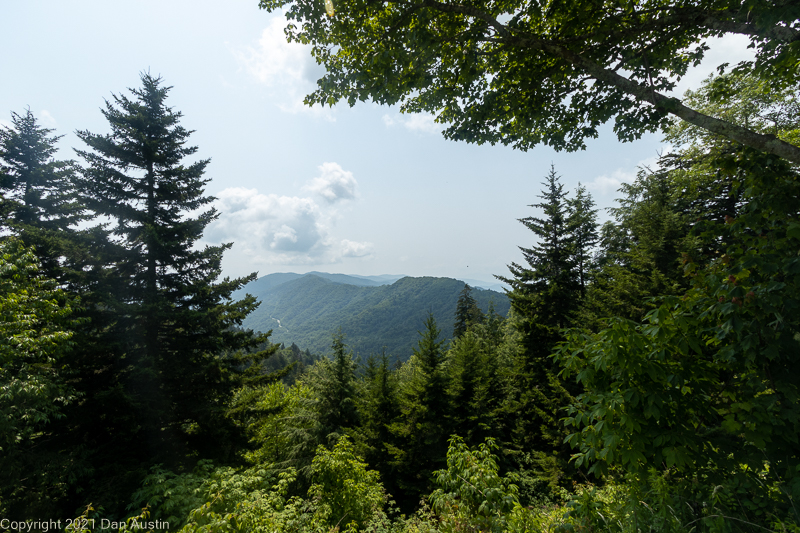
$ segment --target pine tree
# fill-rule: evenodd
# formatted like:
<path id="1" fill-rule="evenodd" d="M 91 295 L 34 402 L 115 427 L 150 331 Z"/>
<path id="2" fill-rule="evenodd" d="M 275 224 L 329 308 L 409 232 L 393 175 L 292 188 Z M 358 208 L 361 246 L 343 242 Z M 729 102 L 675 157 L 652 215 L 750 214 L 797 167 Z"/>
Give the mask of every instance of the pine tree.
<path id="1" fill-rule="evenodd" d="M 118 341 L 116 358 L 125 362 L 115 378 L 139 428 L 140 446 L 147 447 L 154 458 L 192 448 L 211 448 L 222 435 L 224 401 L 237 383 L 253 383 L 272 378 L 261 374 L 258 362 L 275 350 L 247 353 L 267 338 L 234 328 L 257 306 L 254 297 L 232 302 L 231 293 L 256 276 L 218 281 L 223 253 L 231 244 L 195 249 L 205 227 L 218 216 L 213 208 L 198 213 L 214 199 L 204 194 L 206 159 L 186 164 L 184 159 L 196 153 L 197 148 L 186 144 L 191 133 L 179 124 L 181 115 L 165 105 L 170 88 L 161 86 L 161 79 L 143 73 L 141 89 L 131 89 L 132 96 L 115 95 L 102 112 L 111 126 L 111 134 L 99 135 L 84 131 L 76 132 L 90 149 L 76 151 L 88 163 L 79 182 L 83 201 L 96 215 L 111 218 L 116 224 L 112 232 L 125 251 L 115 264 L 116 293 L 109 303 L 117 320 L 113 329 Z"/>
<path id="2" fill-rule="evenodd" d="M 453 335 L 453 339 L 457 339 L 463 335 L 468 329 L 472 325 L 480 323 L 483 319 L 483 315 L 480 310 L 475 299 L 471 295 L 471 287 L 466 283 L 459 296 L 456 309 Z"/>

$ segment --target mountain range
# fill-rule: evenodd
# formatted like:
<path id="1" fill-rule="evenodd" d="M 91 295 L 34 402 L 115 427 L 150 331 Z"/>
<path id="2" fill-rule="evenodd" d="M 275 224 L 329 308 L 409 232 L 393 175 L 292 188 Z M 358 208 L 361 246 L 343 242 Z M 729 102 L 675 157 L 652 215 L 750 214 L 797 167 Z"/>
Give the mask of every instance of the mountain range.
<path id="1" fill-rule="evenodd" d="M 452 335 L 456 305 L 465 282 L 449 278 L 393 276 L 357 276 L 311 272 L 306 274 L 277 273 L 264 276 L 248 284 L 233 296 L 239 298 L 248 292 L 261 301 L 258 309 L 249 315 L 242 325 L 246 328 L 264 332 L 272 330 L 271 342 L 289 345 L 293 342 L 302 349 L 321 354 L 328 353 L 333 334 L 341 328 L 346 344 L 361 358 L 384 351 L 401 360 L 407 359 L 416 345 L 428 314 L 432 312 L 442 333 L 441 338 L 447 341 Z M 509 308 L 508 297 L 503 293 L 474 287 L 471 294 L 483 312 L 487 312 L 491 301 L 496 312 L 505 317 Z"/>

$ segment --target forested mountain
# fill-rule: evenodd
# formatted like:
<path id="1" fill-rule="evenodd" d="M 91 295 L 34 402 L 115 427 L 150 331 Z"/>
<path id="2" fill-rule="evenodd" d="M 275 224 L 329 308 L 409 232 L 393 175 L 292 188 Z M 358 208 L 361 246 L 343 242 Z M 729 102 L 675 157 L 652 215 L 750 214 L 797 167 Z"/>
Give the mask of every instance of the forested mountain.
<path id="1" fill-rule="evenodd" d="M 243 323 L 244 327 L 263 332 L 273 330 L 271 341 L 288 345 L 292 343 L 316 353 L 325 353 L 331 345 L 331 334 L 340 328 L 356 354 L 362 358 L 385 349 L 390 355 L 407 360 L 430 311 L 443 331 L 444 338 L 448 339 L 453 329 L 455 308 L 465 282 L 449 278 L 423 277 L 419 278 L 405 277 L 386 285 L 386 277 L 369 278 L 313 272 L 305 275 L 282 273 L 265 276 L 245 286 L 240 292 L 240 297 L 247 293 L 254 295 L 261 303 L 257 310 L 250 314 Z M 480 309 L 486 313 L 492 301 L 496 312 L 505 316 L 509 308 L 508 298 L 499 292 L 474 288 L 473 295 Z"/>

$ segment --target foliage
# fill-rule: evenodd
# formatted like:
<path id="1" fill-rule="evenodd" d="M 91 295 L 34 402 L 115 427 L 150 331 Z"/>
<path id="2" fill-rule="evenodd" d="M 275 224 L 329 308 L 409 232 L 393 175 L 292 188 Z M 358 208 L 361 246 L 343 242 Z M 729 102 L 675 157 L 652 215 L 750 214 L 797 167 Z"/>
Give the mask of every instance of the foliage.
<path id="1" fill-rule="evenodd" d="M 682 298 L 667 298 L 639 324 L 619 319 L 594 337 L 575 333 L 561 349 L 559 359 L 587 388 L 568 422 L 578 430 L 569 440 L 579 446 L 578 462 L 596 461 L 593 470 L 616 464 L 636 473 L 662 463 L 687 475 L 704 471 L 712 483 L 721 483 L 732 489 L 747 487 L 752 514 L 761 515 L 771 506 L 786 511 L 800 494 L 800 456 L 796 453 L 800 414 L 796 406 L 800 387 L 797 381 L 797 337 L 796 310 L 800 304 L 797 251 L 798 183 L 796 174 L 776 159 L 745 151 L 735 165 L 749 175 L 744 184 L 747 204 L 742 214 L 720 229 L 727 253 L 705 265 L 688 264 L 694 287 Z M 758 477 L 768 470 L 782 480 L 785 495 L 776 503 Z"/>
<path id="2" fill-rule="evenodd" d="M 10 212 L 2 220 L 3 225 L 26 233 L 37 230 L 48 232 L 61 231 L 70 231 L 70 227 L 83 219 L 84 208 L 77 202 L 73 176 L 75 169 L 73 162 L 55 161 L 56 145 L 61 137 L 51 135 L 54 130 L 41 127 L 29 108 L 24 115 L 11 112 L 11 127 L 0 127 L 0 165 L 3 169 L 0 190 Z"/>
<path id="3" fill-rule="evenodd" d="M 497 433 L 496 413 L 501 400 L 498 375 L 497 347 L 490 344 L 490 339 L 486 339 L 479 328 L 466 332 L 454 342 L 447 354 L 448 390 L 449 400 L 452 406 L 451 411 L 453 431 L 464 438 L 471 445 L 482 442 L 486 437 Z"/>
<path id="4" fill-rule="evenodd" d="M 206 493 L 206 485 L 217 473 L 212 462 L 207 460 L 201 460 L 192 472 L 179 474 L 163 469 L 160 464 L 151 467 L 150 472 L 143 481 L 141 486 L 131 497 L 131 502 L 127 507 L 128 511 L 143 508 L 154 509 L 150 513 L 152 517 L 169 523 L 171 528 L 183 526 L 191 511 L 203 504 Z"/>
<path id="5" fill-rule="evenodd" d="M 493 439 L 489 439 L 474 451 L 470 450 L 460 437 L 455 436 L 450 439 L 450 445 L 447 456 L 447 469 L 435 472 L 436 482 L 439 488 L 431 494 L 431 500 L 434 508 L 442 518 L 442 529 L 446 532 L 467 530 L 465 522 L 481 531 L 503 532 L 507 530 L 506 515 L 519 503 L 516 495 L 517 487 L 498 475 L 498 467 L 491 450 L 498 448 Z"/>
<path id="6" fill-rule="evenodd" d="M 53 421 L 62 417 L 64 407 L 76 399 L 76 392 L 69 382 L 69 372 L 64 366 L 64 357 L 74 347 L 71 330 L 81 322 L 72 316 L 75 301 L 65 292 L 57 288 L 56 282 L 43 276 L 35 254 L 14 237 L 0 241 L 0 356 L 0 472 L 0 508 L 10 504 L 21 510 L 47 500 L 47 492 L 54 496 L 63 494 L 65 480 L 58 479 L 60 463 L 38 451 L 36 446 L 52 437 L 48 434 Z"/>
<path id="7" fill-rule="evenodd" d="M 620 206 L 609 210 L 615 219 L 604 224 L 602 240 L 603 248 L 598 258 L 598 267 L 593 277 L 595 282 L 589 287 L 581 313 L 585 324 L 596 330 L 610 316 L 640 321 L 654 305 L 650 299 L 658 296 L 681 295 L 688 289 L 689 283 L 683 271 L 683 264 L 688 254 L 696 255 L 700 245 L 697 236 L 693 235 L 690 221 L 712 216 L 707 209 L 689 205 L 692 197 L 702 201 L 702 194 L 688 194 L 669 165 L 672 159 L 665 157 L 659 161 L 666 166 L 657 170 L 641 169 L 635 182 L 623 184 L 619 191 L 624 195 L 617 201 Z"/>
<path id="8" fill-rule="evenodd" d="M 372 357 L 368 358 L 357 399 L 359 415 L 361 421 L 360 432 L 364 450 L 363 456 L 371 466 L 379 471 L 386 487 L 393 494 L 397 479 L 395 470 L 391 464 L 391 455 L 388 448 L 393 442 L 391 427 L 399 415 L 399 386 L 397 374 L 390 369 L 389 357 L 384 351 L 379 359 Z"/>
<path id="9" fill-rule="evenodd" d="M 511 263 L 511 278 L 501 278 L 512 286 L 509 296 L 515 315 L 512 323 L 519 333 L 516 339 L 520 346 L 509 363 L 512 370 L 508 373 L 502 403 L 504 424 L 502 442 L 510 455 L 532 454 L 540 467 L 539 478 L 549 478 L 550 491 L 556 490 L 568 468 L 569 454 L 563 443 L 566 433 L 560 419 L 562 410 L 572 402 L 572 396 L 577 390 L 573 383 L 561 379 L 550 355 L 561 338 L 561 329 L 573 324 L 581 299 L 579 257 L 586 254 L 592 231 L 591 198 L 583 193 L 571 205 L 555 170 L 551 168 L 543 185 L 542 202 L 531 206 L 542 209 L 543 217 L 529 217 L 519 220 L 533 232 L 538 242 L 530 247 L 521 247 L 526 264 Z M 584 242 L 579 247 L 575 239 L 579 232 Z"/>
<path id="10" fill-rule="evenodd" d="M 588 215 L 586 207 L 588 199 L 583 195 L 575 200 L 578 211 L 572 213 L 559 177 L 552 166 L 543 184 L 542 202 L 531 206 L 542 210 L 545 218 L 527 217 L 519 221 L 537 236 L 538 242 L 530 247 L 520 247 L 528 266 L 512 263 L 509 268 L 513 277 L 501 279 L 511 285 L 512 290 L 509 294 L 513 306 L 536 325 L 554 328 L 567 327 L 575 309 L 580 293 L 577 252 L 574 232 L 579 230 L 585 241 L 591 229 L 591 220 L 584 220 Z M 588 242 L 583 242 L 580 249 L 581 256 L 585 254 Z"/>
<path id="11" fill-rule="evenodd" d="M 247 386 L 237 390 L 231 401 L 230 416 L 243 426 L 252 448 L 244 453 L 245 460 L 253 464 L 265 464 L 278 463 L 285 460 L 290 443 L 286 433 L 287 417 L 297 410 L 301 403 L 308 400 L 312 390 L 302 382 L 289 387 L 277 381 L 276 383 L 254 387 Z"/>
<path id="12" fill-rule="evenodd" d="M 581 296 L 585 295 L 586 288 L 590 281 L 590 273 L 593 269 L 592 253 L 599 239 L 598 233 L 597 210 L 593 199 L 584 186 L 579 183 L 573 198 L 568 198 L 569 215 L 568 222 L 572 236 L 573 253 L 577 274 L 578 281 L 581 291 Z"/>
<path id="13" fill-rule="evenodd" d="M 321 446 L 318 450 L 312 465 L 313 484 L 308 493 L 310 497 L 315 499 L 318 506 L 317 515 L 330 526 L 350 529 L 354 526 L 360 530 L 383 506 L 386 499 L 377 471 L 366 469 L 367 465 L 354 455 L 353 446 L 346 437 L 342 437 L 330 451 Z"/>
<path id="14" fill-rule="evenodd" d="M 669 114 L 756 148 L 800 163 L 800 148 L 731 123 L 694 112 L 677 98 L 665 96 L 692 65 L 698 64 L 709 48 L 710 38 L 730 34 L 747 34 L 756 50 L 756 69 L 781 87 L 796 84 L 799 53 L 796 23 L 800 9 L 793 3 L 702 0 L 683 2 L 662 0 L 622 3 L 608 0 L 591 2 L 475 2 L 468 5 L 450 1 L 337 2 L 335 16 L 325 17 L 323 3 L 316 0 L 261 0 L 258 5 L 267 10 L 284 9 L 290 23 L 287 29 L 288 40 L 311 45 L 314 58 L 327 69 L 316 90 L 305 101 L 329 105 L 345 99 L 350 105 L 370 99 L 380 104 L 399 104 L 402 112 L 433 112 L 440 123 L 449 124 L 444 135 L 450 139 L 509 144 L 523 150 L 543 142 L 557 149 L 577 150 L 584 147 L 584 139 L 597 137 L 599 126 L 613 119 L 616 136 L 625 142 L 665 126 Z"/>
<path id="15" fill-rule="evenodd" d="M 295 386 L 307 386 L 310 393 L 299 397 L 295 407 L 284 418 L 284 426 L 282 438 L 288 444 L 285 455 L 287 464 L 298 469 L 302 482 L 308 481 L 311 472 L 312 460 L 319 445 L 332 446 L 344 435 L 352 432 L 358 426 L 358 413 L 356 407 L 355 363 L 351 352 L 347 349 L 341 332 L 333 335 L 332 348 L 334 352 L 333 359 L 323 359 L 313 366 L 308 373 Z"/>
<path id="16" fill-rule="evenodd" d="M 418 347 L 414 351 L 414 355 L 401 370 L 400 406 L 401 416 L 391 426 L 390 430 L 394 437 L 388 448 L 394 458 L 393 463 L 398 473 L 397 482 L 405 496 L 425 494 L 430 486 L 430 478 L 434 470 L 444 463 L 450 427 L 449 404 L 447 396 L 448 376 L 445 366 L 444 341 L 439 339 L 441 333 L 431 313 L 425 323 L 425 330 L 419 333 Z M 400 498 L 400 504 L 403 508 L 412 502 Z"/>
<path id="17" fill-rule="evenodd" d="M 188 440 L 190 448 L 211 447 L 213 442 L 228 438 L 222 404 L 237 384 L 274 379 L 264 374 L 256 363 L 274 352 L 275 346 L 258 353 L 250 351 L 268 337 L 234 329 L 257 304 L 251 296 L 237 302 L 230 299 L 231 293 L 253 277 L 218 281 L 223 253 L 230 245 L 196 248 L 206 226 L 218 216 L 213 208 L 203 211 L 214 198 L 204 195 L 206 160 L 184 163 L 198 149 L 187 144 L 190 132 L 179 124 L 181 115 L 165 105 L 170 88 L 161 86 L 161 79 L 142 74 L 142 89 L 132 89 L 132 97 L 116 94 L 103 111 L 112 132 L 103 136 L 80 130 L 78 136 L 90 149 L 76 152 L 88 162 L 80 181 L 83 202 L 97 215 L 115 219 L 114 233 L 125 248 L 121 256 L 116 258 L 114 269 L 116 285 L 111 307 L 115 316 L 116 358 L 125 359 L 125 366 L 116 377 L 142 433 L 139 438 L 152 447 L 151 456 L 174 459 Z"/>

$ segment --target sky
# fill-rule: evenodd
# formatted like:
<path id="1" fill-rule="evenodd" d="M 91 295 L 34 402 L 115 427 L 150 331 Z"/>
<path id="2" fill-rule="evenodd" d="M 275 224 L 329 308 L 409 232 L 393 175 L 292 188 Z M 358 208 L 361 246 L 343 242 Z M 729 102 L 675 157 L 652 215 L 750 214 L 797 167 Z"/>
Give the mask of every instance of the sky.
<path id="1" fill-rule="evenodd" d="M 301 101 L 325 70 L 314 62 L 305 46 L 285 43 L 283 14 L 259 10 L 257 0 L 138 0 L 131 2 L 98 0 L 0 2 L 0 49 L 4 50 L 0 71 L 0 125 L 10 126 L 11 112 L 24 113 L 29 107 L 42 125 L 62 136 L 58 159 L 76 159 L 73 148 L 84 148 L 74 131 L 109 132 L 100 110 L 105 100 L 139 86 L 142 71 L 161 77 L 171 89 L 167 104 L 183 114 L 182 125 L 194 131 L 189 142 L 198 147 L 196 158 L 209 158 L 207 194 L 215 196 L 220 218 L 205 229 L 205 244 L 234 243 L 223 261 L 223 275 L 234 277 L 257 273 L 321 271 L 361 275 L 397 274 L 494 281 L 493 275 L 508 275 L 508 263 L 523 261 L 518 246 L 531 247 L 534 237 L 517 219 L 540 214 L 529 205 L 538 203 L 543 179 L 553 165 L 567 191 L 585 184 L 600 209 L 612 207 L 621 183 L 632 181 L 640 167 L 654 164 L 660 152 L 670 149 L 656 133 L 630 143 L 620 143 L 609 126 L 581 152 L 560 153 L 543 146 L 524 152 L 501 146 L 477 145 L 445 140 L 431 115 L 401 115 L 396 108 L 369 103 L 308 108 Z M 734 62 L 749 57 L 746 38 L 727 38 L 713 42 L 704 62 L 679 83 L 676 95 L 695 87 L 722 62 Z"/>

